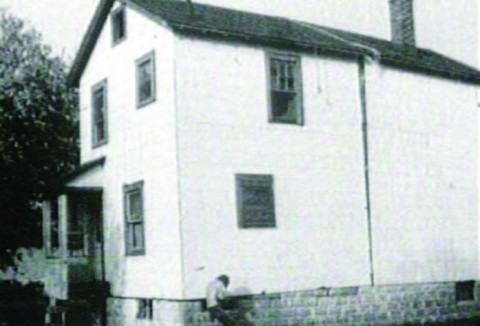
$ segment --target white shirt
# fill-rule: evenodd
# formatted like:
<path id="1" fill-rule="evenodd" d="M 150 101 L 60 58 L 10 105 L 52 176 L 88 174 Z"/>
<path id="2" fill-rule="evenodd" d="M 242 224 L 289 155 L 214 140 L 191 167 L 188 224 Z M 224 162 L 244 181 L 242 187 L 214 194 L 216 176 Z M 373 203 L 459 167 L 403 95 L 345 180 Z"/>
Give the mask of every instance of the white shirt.
<path id="1" fill-rule="evenodd" d="M 224 299 L 227 295 L 227 291 L 225 286 L 222 281 L 216 279 L 210 283 L 207 287 L 206 302 L 207 300 L 207 308 L 210 308 L 219 305 L 219 301 Z"/>

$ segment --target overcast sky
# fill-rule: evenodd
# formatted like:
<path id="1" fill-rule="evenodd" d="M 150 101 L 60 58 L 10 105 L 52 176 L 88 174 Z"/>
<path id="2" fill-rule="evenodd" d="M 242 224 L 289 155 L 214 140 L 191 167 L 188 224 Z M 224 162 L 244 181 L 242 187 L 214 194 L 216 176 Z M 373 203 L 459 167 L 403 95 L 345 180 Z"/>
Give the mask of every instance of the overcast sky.
<path id="1" fill-rule="evenodd" d="M 43 34 L 44 43 L 51 45 L 55 54 L 63 56 L 66 60 L 71 61 L 80 43 L 84 33 L 93 14 L 98 0 L 0 0 L 0 7 L 7 8 L 9 12 L 16 16 L 28 21 L 30 25 Z"/>

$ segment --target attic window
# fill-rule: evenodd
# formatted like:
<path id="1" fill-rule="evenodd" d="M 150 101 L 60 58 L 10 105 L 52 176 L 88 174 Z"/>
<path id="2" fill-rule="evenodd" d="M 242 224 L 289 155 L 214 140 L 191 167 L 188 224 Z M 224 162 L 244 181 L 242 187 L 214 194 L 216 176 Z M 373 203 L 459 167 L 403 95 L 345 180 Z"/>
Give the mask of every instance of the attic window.
<path id="1" fill-rule="evenodd" d="M 113 11 L 111 15 L 112 29 L 112 44 L 115 45 L 126 39 L 126 20 L 125 7 L 120 7 Z"/>
<path id="2" fill-rule="evenodd" d="M 298 56 L 268 53 L 267 57 L 269 77 L 270 122 L 293 124 L 303 124 L 302 95 L 300 58 Z"/>

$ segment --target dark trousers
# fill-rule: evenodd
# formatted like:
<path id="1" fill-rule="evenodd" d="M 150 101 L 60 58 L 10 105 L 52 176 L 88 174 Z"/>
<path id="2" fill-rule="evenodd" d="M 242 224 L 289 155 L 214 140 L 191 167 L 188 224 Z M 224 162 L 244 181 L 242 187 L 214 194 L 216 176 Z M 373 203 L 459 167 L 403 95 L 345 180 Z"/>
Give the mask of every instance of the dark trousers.
<path id="1" fill-rule="evenodd" d="M 233 320 L 229 317 L 227 313 L 219 306 L 216 306 L 208 308 L 209 315 L 212 322 L 216 320 L 222 324 L 222 326 L 233 326 L 234 324 Z"/>

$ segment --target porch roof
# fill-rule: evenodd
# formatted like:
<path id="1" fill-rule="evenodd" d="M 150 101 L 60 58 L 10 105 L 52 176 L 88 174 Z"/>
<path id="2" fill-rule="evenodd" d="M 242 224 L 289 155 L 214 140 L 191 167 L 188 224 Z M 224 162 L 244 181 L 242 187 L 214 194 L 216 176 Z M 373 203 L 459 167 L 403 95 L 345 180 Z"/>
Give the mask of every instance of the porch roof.
<path id="1" fill-rule="evenodd" d="M 64 185 L 69 187 L 77 184 L 81 184 L 82 186 L 95 187 L 101 187 L 101 174 L 102 170 L 97 173 L 93 175 L 95 168 L 103 168 L 107 158 L 104 156 L 98 158 L 80 165 L 79 167 L 65 177 L 64 181 Z M 87 179 L 87 174 L 92 174 L 88 177 Z"/>

